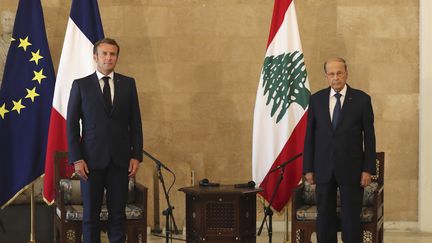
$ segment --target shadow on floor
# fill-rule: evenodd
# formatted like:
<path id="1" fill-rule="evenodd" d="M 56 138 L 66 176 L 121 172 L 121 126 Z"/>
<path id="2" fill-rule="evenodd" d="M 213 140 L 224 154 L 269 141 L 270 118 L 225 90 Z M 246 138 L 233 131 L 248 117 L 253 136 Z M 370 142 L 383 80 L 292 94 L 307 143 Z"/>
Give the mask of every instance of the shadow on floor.
<path id="1" fill-rule="evenodd" d="M 0 211 L 0 218 L 4 226 L 5 232 L 0 228 L 0 243 L 13 243 L 28 242 L 30 239 L 30 205 L 11 205 Z M 53 241 L 53 227 L 52 206 L 41 204 L 35 206 L 35 234 L 36 242 L 44 242 L 49 243 Z"/>

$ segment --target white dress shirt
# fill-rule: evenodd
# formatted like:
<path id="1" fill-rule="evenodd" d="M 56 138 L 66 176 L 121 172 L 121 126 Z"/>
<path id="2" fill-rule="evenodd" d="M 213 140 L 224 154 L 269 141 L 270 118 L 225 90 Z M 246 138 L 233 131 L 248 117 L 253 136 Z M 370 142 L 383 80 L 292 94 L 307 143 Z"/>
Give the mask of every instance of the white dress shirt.
<path id="1" fill-rule="evenodd" d="M 336 104 L 337 100 L 335 96 L 334 96 L 337 92 L 333 89 L 331 87 L 330 91 L 329 100 L 329 105 L 330 117 L 332 121 L 333 119 L 333 114 L 334 108 Z M 339 92 L 341 95 L 340 99 L 341 105 L 341 109 L 342 109 L 344 101 L 346 94 L 347 89 L 347 85 L 345 85 L 343 89 Z"/>
<path id="2" fill-rule="evenodd" d="M 102 78 L 106 76 L 110 77 L 109 82 L 111 96 L 111 100 L 113 103 L 114 95 L 114 82 L 113 78 L 114 72 L 112 72 L 108 75 L 105 75 L 101 73 L 98 71 L 96 71 L 96 72 L 99 82 L 102 93 L 103 93 L 104 81 Z"/>

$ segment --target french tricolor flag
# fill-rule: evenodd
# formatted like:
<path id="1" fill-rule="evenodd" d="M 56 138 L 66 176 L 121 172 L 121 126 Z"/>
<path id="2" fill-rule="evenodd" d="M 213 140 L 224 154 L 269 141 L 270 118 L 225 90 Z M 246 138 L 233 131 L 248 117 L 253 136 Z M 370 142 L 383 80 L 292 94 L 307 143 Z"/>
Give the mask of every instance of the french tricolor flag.
<path id="1" fill-rule="evenodd" d="M 47 148 L 45 165 L 44 188 L 44 199 L 47 204 L 53 204 L 55 196 L 54 179 L 54 153 L 57 151 L 67 151 L 66 119 L 67 111 L 67 107 L 70 91 L 73 80 L 86 76 L 95 71 L 95 64 L 93 60 L 93 46 L 95 42 L 103 38 L 104 34 L 98 6 L 97 0 L 73 0 L 70 15 L 68 22 L 58 70 L 51 113 Z M 68 174 L 73 173 L 73 168 L 69 167 L 64 172 Z M 67 165 L 65 162 L 65 169 Z"/>

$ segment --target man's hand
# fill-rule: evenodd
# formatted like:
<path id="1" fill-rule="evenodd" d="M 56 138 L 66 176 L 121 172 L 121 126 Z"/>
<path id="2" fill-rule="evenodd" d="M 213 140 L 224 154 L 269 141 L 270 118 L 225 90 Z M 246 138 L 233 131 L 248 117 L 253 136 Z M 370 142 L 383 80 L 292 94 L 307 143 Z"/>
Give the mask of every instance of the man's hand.
<path id="1" fill-rule="evenodd" d="M 135 159 L 132 158 L 130 161 L 128 172 L 129 172 L 129 177 L 133 177 L 135 176 L 137 171 L 138 171 L 139 163 L 139 161 Z"/>
<path id="2" fill-rule="evenodd" d="M 360 183 L 362 187 L 366 187 L 371 183 L 372 177 L 370 173 L 366 172 L 362 172 L 361 178 L 361 182 Z"/>
<path id="3" fill-rule="evenodd" d="M 81 160 L 74 162 L 74 165 L 75 173 L 79 175 L 83 180 L 87 181 L 88 179 L 89 170 L 88 169 L 87 164 L 84 160 Z"/>
<path id="4" fill-rule="evenodd" d="M 308 183 L 312 185 L 313 184 L 315 184 L 314 175 L 314 173 L 313 172 L 309 172 L 305 174 L 305 178 Z"/>

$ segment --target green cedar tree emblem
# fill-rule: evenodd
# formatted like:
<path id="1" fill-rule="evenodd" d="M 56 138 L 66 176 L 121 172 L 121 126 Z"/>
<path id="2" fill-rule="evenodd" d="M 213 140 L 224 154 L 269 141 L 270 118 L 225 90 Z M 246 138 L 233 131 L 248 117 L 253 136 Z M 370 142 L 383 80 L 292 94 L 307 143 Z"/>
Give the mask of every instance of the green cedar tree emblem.
<path id="1" fill-rule="evenodd" d="M 268 94 L 266 105 L 269 105 L 272 101 L 271 118 L 278 112 L 276 123 L 278 123 L 285 115 L 290 105 L 294 102 L 300 105 L 305 110 L 308 104 L 310 92 L 305 85 L 307 78 L 307 74 L 304 61 L 303 54 L 298 51 L 291 53 L 286 53 L 276 56 L 269 56 L 265 58 L 263 68 L 263 78 L 264 96 Z"/>

